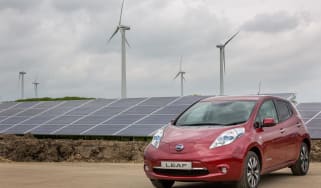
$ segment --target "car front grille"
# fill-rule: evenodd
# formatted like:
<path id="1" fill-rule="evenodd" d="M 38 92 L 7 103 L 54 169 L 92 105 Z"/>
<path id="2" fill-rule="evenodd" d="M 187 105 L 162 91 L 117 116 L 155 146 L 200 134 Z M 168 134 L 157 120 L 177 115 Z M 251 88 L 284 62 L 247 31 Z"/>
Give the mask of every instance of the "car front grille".
<path id="1" fill-rule="evenodd" d="M 154 173 L 161 175 L 176 176 L 200 176 L 209 174 L 208 170 L 204 169 L 199 169 L 185 170 L 169 169 L 165 169 L 155 168 L 153 169 Z"/>

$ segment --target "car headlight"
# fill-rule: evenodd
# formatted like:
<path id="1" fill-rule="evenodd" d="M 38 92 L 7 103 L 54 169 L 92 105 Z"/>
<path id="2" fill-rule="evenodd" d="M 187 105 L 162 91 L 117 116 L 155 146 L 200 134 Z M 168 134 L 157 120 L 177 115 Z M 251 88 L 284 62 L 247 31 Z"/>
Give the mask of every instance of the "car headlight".
<path id="1" fill-rule="evenodd" d="M 224 132 L 219 136 L 217 138 L 211 145 L 209 148 L 212 149 L 222 146 L 227 145 L 233 142 L 238 138 L 244 134 L 245 130 L 244 128 L 233 128 L 235 129 L 231 129 Z"/>
<path id="2" fill-rule="evenodd" d="M 158 148 L 160 143 L 163 136 L 164 129 L 163 131 L 163 129 L 159 129 L 154 135 L 152 140 L 151 143 L 155 148 Z"/>

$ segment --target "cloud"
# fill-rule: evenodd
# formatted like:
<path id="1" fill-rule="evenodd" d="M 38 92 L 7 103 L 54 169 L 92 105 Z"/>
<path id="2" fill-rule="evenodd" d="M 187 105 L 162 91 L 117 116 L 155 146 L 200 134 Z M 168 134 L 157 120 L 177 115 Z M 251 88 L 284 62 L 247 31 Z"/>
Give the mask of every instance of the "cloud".
<path id="1" fill-rule="evenodd" d="M 149 0 L 134 1 L 126 0 L 124 9 L 123 24 L 131 26 L 131 30 L 125 33 L 132 47 L 127 49 L 128 97 L 157 96 L 172 96 L 179 95 L 179 80 L 172 80 L 179 67 L 179 56 L 183 56 L 183 68 L 186 73 L 185 94 L 217 95 L 219 88 L 219 51 L 215 45 L 225 40 L 242 26 L 242 31 L 226 48 L 226 58 L 227 70 L 225 80 L 227 94 L 243 94 L 256 93 L 258 81 L 262 80 L 262 91 L 271 93 L 283 91 L 288 92 L 298 91 L 304 100 L 321 101 L 320 92 L 314 85 L 320 85 L 319 73 L 321 69 L 320 59 L 321 41 L 319 33 L 321 32 L 320 14 L 318 1 L 305 6 L 314 10 L 309 12 L 308 18 L 302 14 L 294 13 L 307 11 L 297 8 L 299 3 L 293 3 L 291 10 L 286 6 L 281 7 L 279 1 L 264 1 L 269 4 L 268 8 L 262 7 L 258 1 L 247 0 L 246 6 L 242 2 L 228 1 L 222 2 L 198 0 L 183 0 L 171 1 Z M 0 100 L 14 100 L 19 96 L 18 79 L 18 71 L 27 71 L 25 88 L 27 97 L 33 97 L 32 81 L 37 77 L 39 82 L 39 96 L 55 97 L 72 95 L 107 98 L 120 97 L 120 37 L 118 33 L 111 42 L 107 44 L 107 39 L 113 32 L 118 23 L 121 0 L 112 0 L 108 1 L 96 0 L 91 1 L 77 0 L 8 1 L 2 0 L 0 4 L 0 83 L 1 90 Z M 271 12 L 271 7 L 279 7 L 272 13 L 257 14 L 259 12 Z M 242 6 L 243 9 L 229 8 Z"/>
<path id="2" fill-rule="evenodd" d="M 0 3 L 0 10 L 3 9 L 16 9 L 22 11 L 30 9 L 32 9 L 38 5 L 43 1 L 41 0 L 1 0 Z"/>
<path id="3" fill-rule="evenodd" d="M 257 32 L 272 33 L 276 33 L 288 31 L 292 30 L 298 27 L 300 23 L 301 19 L 298 15 L 291 15 L 288 13 L 284 11 L 280 11 L 278 12 L 267 14 L 268 13 L 262 14 L 257 14 L 253 19 L 248 21 L 243 24 L 242 29 L 243 29 L 247 31 Z"/>

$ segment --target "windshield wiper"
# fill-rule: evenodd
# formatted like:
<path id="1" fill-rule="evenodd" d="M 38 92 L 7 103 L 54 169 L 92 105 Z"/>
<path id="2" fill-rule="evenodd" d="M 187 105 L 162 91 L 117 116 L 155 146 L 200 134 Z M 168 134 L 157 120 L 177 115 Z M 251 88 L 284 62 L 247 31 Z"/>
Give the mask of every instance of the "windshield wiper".
<path id="1" fill-rule="evenodd" d="M 191 124 L 182 124 L 177 126 L 203 126 L 210 125 L 208 126 L 215 125 L 222 125 L 224 124 L 214 123 L 195 123 Z"/>
<path id="2" fill-rule="evenodd" d="M 228 126 L 229 125 L 236 125 L 241 124 L 247 122 L 245 121 L 240 121 L 236 122 L 233 122 L 228 124 L 224 124 Z"/>

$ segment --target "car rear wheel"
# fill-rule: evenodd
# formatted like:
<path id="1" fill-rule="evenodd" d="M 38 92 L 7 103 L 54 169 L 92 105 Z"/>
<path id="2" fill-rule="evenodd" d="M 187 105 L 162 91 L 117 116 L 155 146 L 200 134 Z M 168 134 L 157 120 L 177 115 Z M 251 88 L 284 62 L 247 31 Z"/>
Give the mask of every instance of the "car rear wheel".
<path id="1" fill-rule="evenodd" d="M 300 151 L 300 154 L 298 159 L 295 164 L 291 167 L 291 172 L 292 170 L 293 175 L 302 176 L 307 174 L 309 168 L 310 158 L 310 153 L 308 147 L 306 143 L 302 143 Z"/>
<path id="2" fill-rule="evenodd" d="M 157 188 L 171 188 L 173 186 L 174 182 L 175 181 L 169 180 L 155 180 L 151 179 L 151 181 L 154 187 Z"/>
<path id="3" fill-rule="evenodd" d="M 245 162 L 243 168 L 243 174 L 239 182 L 237 182 L 237 188 L 257 188 L 260 180 L 260 173 L 261 167 L 259 159 L 256 153 L 249 151 L 246 157 Z"/>

